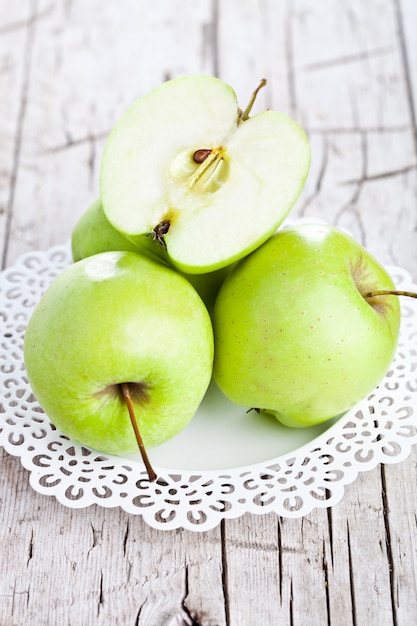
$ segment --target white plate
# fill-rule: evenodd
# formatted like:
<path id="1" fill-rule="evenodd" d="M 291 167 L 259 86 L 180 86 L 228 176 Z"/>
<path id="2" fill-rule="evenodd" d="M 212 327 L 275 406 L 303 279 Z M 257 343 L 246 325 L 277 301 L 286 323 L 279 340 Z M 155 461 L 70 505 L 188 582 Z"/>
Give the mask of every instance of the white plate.
<path id="1" fill-rule="evenodd" d="M 26 380 L 22 349 L 26 325 L 34 307 L 49 284 L 71 261 L 69 244 L 25 255 L 0 274 L 0 319 L 1 323 L 0 372 L 0 443 L 9 453 L 20 457 L 22 465 L 30 471 L 30 483 L 37 492 L 53 496 L 65 506 L 76 508 L 97 504 L 107 507 L 119 506 L 131 514 L 140 514 L 150 526 L 160 529 L 185 528 L 199 532 L 214 527 L 223 519 L 236 517 L 246 512 L 261 514 L 273 511 L 284 517 L 301 517 L 316 507 L 330 507 L 342 498 L 345 485 L 353 481 L 359 472 L 372 469 L 379 463 L 394 463 L 406 458 L 417 439 L 417 300 L 402 299 L 402 328 L 397 352 L 391 368 L 381 385 L 368 397 L 336 422 L 308 429 L 289 429 L 279 425 L 273 418 L 246 411 L 228 402 L 215 386 L 211 386 L 196 416 L 185 430 L 169 442 L 148 452 L 160 478 L 154 483 L 149 483 L 142 463 L 137 456 L 125 458 L 105 455 L 79 445 L 58 431 L 39 407 Z M 399 289 L 417 290 L 406 271 L 397 267 L 387 267 Z"/>

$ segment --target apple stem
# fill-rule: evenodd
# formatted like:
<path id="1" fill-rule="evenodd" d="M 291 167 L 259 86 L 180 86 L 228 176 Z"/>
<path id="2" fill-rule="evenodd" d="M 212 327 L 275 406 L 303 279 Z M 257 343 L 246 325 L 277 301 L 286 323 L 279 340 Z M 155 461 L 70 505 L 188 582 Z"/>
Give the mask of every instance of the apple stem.
<path id="1" fill-rule="evenodd" d="M 241 113 L 239 117 L 239 121 L 246 121 L 248 118 L 257 96 L 261 88 L 263 88 L 267 83 L 266 79 L 262 79 L 257 87 L 252 94 L 250 101 L 245 110 Z"/>
<path id="2" fill-rule="evenodd" d="M 147 471 L 150 482 L 154 482 L 157 478 L 157 475 L 154 470 L 149 460 L 139 429 L 136 417 L 128 383 L 121 383 L 120 385 L 126 403 L 133 428 L 137 442 L 145 467 Z"/>
<path id="3" fill-rule="evenodd" d="M 378 290 L 376 291 L 370 292 L 364 295 L 364 299 L 369 299 L 378 296 L 392 295 L 399 296 L 404 296 L 408 297 L 417 298 L 417 293 L 407 291 L 395 290 Z"/>

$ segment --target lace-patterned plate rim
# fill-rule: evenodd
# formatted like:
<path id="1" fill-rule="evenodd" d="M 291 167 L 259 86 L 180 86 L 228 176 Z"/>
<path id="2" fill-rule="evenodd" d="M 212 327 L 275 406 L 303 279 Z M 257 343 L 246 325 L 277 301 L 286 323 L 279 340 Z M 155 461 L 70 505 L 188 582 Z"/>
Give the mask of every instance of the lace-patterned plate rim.
<path id="1" fill-rule="evenodd" d="M 30 473 L 30 484 L 36 492 L 53 496 L 66 507 L 79 508 L 95 504 L 107 507 L 119 506 L 128 513 L 141 515 L 150 526 L 160 529 L 184 528 L 195 531 L 203 531 L 216 526 L 221 520 L 240 516 L 245 513 L 263 514 L 272 511 L 284 517 L 302 517 L 315 508 L 332 506 L 342 499 L 345 485 L 354 481 L 359 472 L 369 471 L 381 463 L 398 463 L 406 458 L 417 441 L 417 308 L 413 302 L 402 303 L 403 321 L 400 340 L 393 366 L 381 385 L 371 394 L 318 437 L 295 449 L 274 458 L 252 464 L 217 470 L 182 470 L 157 467 L 159 478 L 155 483 L 149 483 L 141 462 L 101 454 L 80 445 L 58 432 L 30 398 L 31 392 L 24 375 L 24 368 L 21 348 L 27 319 L 44 290 L 57 274 L 72 262 L 68 243 L 42 251 L 27 253 L 0 274 L 0 317 L 5 323 L 4 339 L 0 351 L 0 385 L 3 391 L 0 406 L 0 443 L 8 453 L 20 457 L 21 463 Z M 417 290 L 408 273 L 400 267 L 387 267 L 399 288 Z"/>

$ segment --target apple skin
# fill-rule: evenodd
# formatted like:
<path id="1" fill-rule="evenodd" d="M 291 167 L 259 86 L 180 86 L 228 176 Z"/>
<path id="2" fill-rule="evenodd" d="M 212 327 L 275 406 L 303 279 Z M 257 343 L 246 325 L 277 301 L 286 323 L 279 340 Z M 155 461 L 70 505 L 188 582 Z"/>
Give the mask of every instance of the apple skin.
<path id="1" fill-rule="evenodd" d="M 120 233 L 110 225 L 103 211 L 100 199 L 96 199 L 81 216 L 74 226 L 71 236 L 71 241 L 72 257 L 75 262 L 102 252 L 109 251 L 130 251 L 140 253 L 141 251 L 140 247 L 127 239 Z"/>
<path id="2" fill-rule="evenodd" d="M 186 280 L 173 270 L 133 252 L 104 252 L 72 264 L 56 278 L 40 300 L 29 321 L 24 343 L 24 360 L 29 381 L 39 403 L 54 424 L 65 434 L 87 446 L 111 454 L 129 454 L 139 451 L 119 384 L 129 383 L 142 438 L 146 447 L 156 446 L 172 437 L 186 426 L 197 410 L 211 379 L 213 355 L 213 335 L 210 317 L 199 296 Z"/>
<path id="3" fill-rule="evenodd" d="M 307 223 L 280 231 L 261 247 L 236 265 L 223 284 L 214 307 L 213 322 L 215 341 L 214 379 L 226 396 L 237 404 L 265 410 L 274 414 L 280 422 L 291 427 L 303 427 L 320 423 L 343 414 L 371 392 L 386 374 L 394 356 L 400 327 L 400 308 L 397 296 L 379 296 L 367 301 L 362 295 L 377 289 L 394 289 L 393 282 L 383 267 L 357 242 L 342 231 L 327 225 Z"/>
<path id="4" fill-rule="evenodd" d="M 141 243 L 136 244 L 126 238 L 111 225 L 104 213 L 100 199 L 96 199 L 81 216 L 74 226 L 71 237 L 72 258 L 75 262 L 102 252 L 113 251 L 131 251 L 149 256 L 150 258 L 170 266 L 169 258 L 165 251 L 160 246 L 156 247 L 149 237 L 143 237 Z M 190 282 L 202 299 L 209 311 L 211 311 L 221 285 L 229 271 L 229 266 L 203 274 L 189 274 L 176 270 Z"/>
<path id="5" fill-rule="evenodd" d="M 75 262 L 102 252 L 111 251 L 130 251 L 145 255 L 155 260 L 167 264 L 167 256 L 163 249 L 159 246 L 155 246 L 149 237 L 142 237 L 135 243 L 129 240 L 113 227 L 105 216 L 100 199 L 96 199 L 84 212 L 74 226 L 71 236 L 71 246 L 73 259 Z"/>

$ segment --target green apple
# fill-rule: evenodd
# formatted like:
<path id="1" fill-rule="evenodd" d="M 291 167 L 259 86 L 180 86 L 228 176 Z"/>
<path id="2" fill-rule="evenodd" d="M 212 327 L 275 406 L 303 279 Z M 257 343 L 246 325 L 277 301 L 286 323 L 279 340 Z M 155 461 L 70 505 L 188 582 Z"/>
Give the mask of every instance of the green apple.
<path id="1" fill-rule="evenodd" d="M 161 246 L 155 247 L 149 237 L 142 241 L 140 245 L 136 245 L 125 237 L 110 224 L 103 211 L 101 201 L 97 198 L 78 219 L 73 229 L 71 237 L 72 256 L 75 262 L 99 253 L 109 251 L 131 251 L 143 254 L 161 262 L 169 265 L 169 258 Z M 227 267 L 203 274 L 188 274 L 184 272 L 180 272 L 194 287 L 209 310 L 211 310 L 221 285 L 230 268 Z"/>
<path id="2" fill-rule="evenodd" d="M 74 227 L 71 236 L 71 241 L 72 255 L 75 262 L 99 253 L 109 251 L 130 251 L 143 254 L 155 260 L 168 264 L 168 258 L 166 252 L 159 246 L 155 246 L 149 238 L 145 238 L 137 244 L 134 243 L 125 237 L 111 225 L 104 213 L 100 199 L 96 199 L 79 218 Z"/>
<path id="3" fill-rule="evenodd" d="M 107 453 L 122 455 L 137 452 L 137 438 L 129 414 L 134 411 L 143 444 L 147 448 L 156 446 L 174 436 L 186 426 L 197 410 L 211 379 L 213 355 L 213 335 L 210 317 L 201 299 L 185 278 L 172 269 L 133 252 L 104 252 L 72 264 L 55 279 L 41 299 L 30 318 L 24 342 L 24 358 L 29 381 L 39 403 L 51 420 L 62 432 L 85 445 Z"/>
<path id="4" fill-rule="evenodd" d="M 142 252 L 141 248 L 130 241 L 115 229 L 111 226 L 103 212 L 101 203 L 98 199 L 93 202 L 81 216 L 76 223 L 72 231 L 71 240 L 72 255 L 75 262 L 102 252 L 111 251 L 125 251 Z"/>
<path id="5" fill-rule="evenodd" d="M 226 267 L 202 274 L 191 274 L 184 272 L 179 272 L 185 277 L 198 293 L 210 313 L 212 312 L 218 293 L 222 285 L 232 266 L 226 266 Z"/>
<path id="6" fill-rule="evenodd" d="M 239 108 L 235 92 L 228 84 L 212 76 L 198 75 L 178 78 L 166 82 L 136 101 L 122 116 L 110 133 L 105 145 L 102 162 L 100 188 L 104 212 L 111 224 L 133 242 L 140 243 L 146 237 L 165 249 L 172 263 L 186 273 L 205 273 L 228 265 L 252 251 L 267 239 L 283 221 L 296 201 L 307 177 L 310 163 L 309 142 L 303 130 L 296 121 L 284 113 L 268 110 L 249 117 L 258 90 L 267 82 L 263 80 L 244 111 Z"/>
<path id="7" fill-rule="evenodd" d="M 227 397 L 237 404 L 272 411 L 281 423 L 293 427 L 302 427 L 320 423 L 344 413 L 365 397 L 379 384 L 389 368 L 395 352 L 400 324 L 400 308 L 392 280 L 383 267 L 357 242 L 343 231 L 327 225 L 307 223 L 283 229 L 257 250 L 236 264 L 222 286 L 214 308 L 213 321 L 215 341 L 214 379 Z"/>

